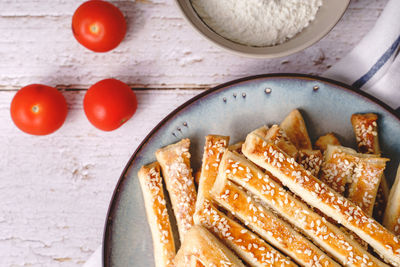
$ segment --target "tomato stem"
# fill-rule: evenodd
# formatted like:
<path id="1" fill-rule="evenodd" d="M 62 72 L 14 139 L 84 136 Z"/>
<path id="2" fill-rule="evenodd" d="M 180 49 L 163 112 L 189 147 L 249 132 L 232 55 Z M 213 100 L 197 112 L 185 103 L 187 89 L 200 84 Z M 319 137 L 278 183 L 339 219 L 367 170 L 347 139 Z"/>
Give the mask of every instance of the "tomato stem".
<path id="1" fill-rule="evenodd" d="M 99 26 L 95 23 L 96 24 L 92 24 L 90 27 L 90 31 L 95 34 L 97 34 L 99 31 Z"/>
<path id="2" fill-rule="evenodd" d="M 34 105 L 33 107 L 32 105 L 32 111 L 35 113 L 39 112 L 39 108 L 38 105 Z"/>

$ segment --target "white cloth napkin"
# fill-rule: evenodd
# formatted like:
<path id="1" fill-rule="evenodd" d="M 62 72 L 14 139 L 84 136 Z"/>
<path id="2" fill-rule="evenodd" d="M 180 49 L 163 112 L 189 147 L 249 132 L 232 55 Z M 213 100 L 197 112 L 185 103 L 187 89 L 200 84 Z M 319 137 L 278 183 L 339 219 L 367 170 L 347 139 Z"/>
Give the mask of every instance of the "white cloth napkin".
<path id="1" fill-rule="evenodd" d="M 343 82 L 372 95 L 384 102 L 394 109 L 400 108 L 400 55 L 398 57 L 400 40 L 400 0 L 390 0 L 373 28 L 350 53 L 322 75 L 322 76 Z"/>
<path id="2" fill-rule="evenodd" d="M 376 97 L 398 111 L 400 114 L 400 55 L 398 57 L 400 41 L 400 0 L 390 0 L 373 28 L 353 50 L 345 57 L 321 76 L 333 79 L 353 86 L 354 88 L 362 90 Z M 102 267 L 102 247 L 100 246 L 82 267 Z"/>

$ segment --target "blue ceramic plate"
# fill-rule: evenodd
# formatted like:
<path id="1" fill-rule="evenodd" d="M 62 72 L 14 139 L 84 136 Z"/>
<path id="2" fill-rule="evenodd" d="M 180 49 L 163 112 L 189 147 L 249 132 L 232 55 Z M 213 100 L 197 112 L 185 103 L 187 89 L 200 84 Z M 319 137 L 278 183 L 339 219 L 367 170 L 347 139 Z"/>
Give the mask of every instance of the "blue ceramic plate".
<path id="1" fill-rule="evenodd" d="M 154 152 L 159 148 L 178 141 L 183 138 L 191 138 L 191 149 L 194 171 L 200 166 L 204 137 L 209 134 L 230 135 L 232 143 L 244 139 L 247 133 L 256 128 L 265 124 L 279 123 L 292 109 L 299 108 L 305 118 L 312 141 L 328 132 L 335 132 L 344 146 L 355 147 L 355 139 L 349 117 L 354 113 L 373 112 L 379 114 L 380 142 L 385 156 L 391 159 L 386 172 L 388 179 L 393 180 L 400 153 L 400 120 L 390 108 L 377 100 L 365 94 L 353 91 L 350 87 L 340 83 L 312 76 L 285 74 L 265 75 L 246 78 L 220 85 L 193 98 L 174 111 L 155 127 L 139 147 L 129 161 L 117 185 L 110 205 L 104 234 L 103 253 L 104 266 L 154 266 L 151 234 L 147 223 L 140 186 L 137 177 L 137 172 L 142 165 L 155 161 Z"/>

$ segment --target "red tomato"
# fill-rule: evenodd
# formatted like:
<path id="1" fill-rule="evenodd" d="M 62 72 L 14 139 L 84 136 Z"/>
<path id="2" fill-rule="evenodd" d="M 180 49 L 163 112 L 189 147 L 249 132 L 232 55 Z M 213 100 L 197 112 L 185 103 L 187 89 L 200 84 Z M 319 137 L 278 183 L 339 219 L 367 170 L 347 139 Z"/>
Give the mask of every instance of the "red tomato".
<path id="1" fill-rule="evenodd" d="M 29 134 L 38 135 L 47 135 L 59 129 L 63 124 L 67 115 L 67 104 L 63 95 L 56 88 L 39 84 L 34 84 L 21 88 L 15 95 L 11 103 L 10 111 L 12 120 L 19 129 Z"/>
<path id="2" fill-rule="evenodd" d="M 80 6 L 78 8 L 75 12 L 72 19 L 72 27 L 73 33 L 78 42 L 90 50 L 97 52 L 106 52 L 111 50 L 118 46 L 123 39 L 126 33 L 126 22 L 123 15 L 119 9 L 111 3 L 99 0 L 92 0 L 84 3 Z"/>
<path id="3" fill-rule="evenodd" d="M 118 128 L 133 116 L 137 108 L 137 100 L 135 94 L 127 84 L 115 79 L 105 79 L 91 86 L 85 95 L 83 103 L 85 113 L 89 121 L 97 128 L 106 131 L 111 131 Z"/>

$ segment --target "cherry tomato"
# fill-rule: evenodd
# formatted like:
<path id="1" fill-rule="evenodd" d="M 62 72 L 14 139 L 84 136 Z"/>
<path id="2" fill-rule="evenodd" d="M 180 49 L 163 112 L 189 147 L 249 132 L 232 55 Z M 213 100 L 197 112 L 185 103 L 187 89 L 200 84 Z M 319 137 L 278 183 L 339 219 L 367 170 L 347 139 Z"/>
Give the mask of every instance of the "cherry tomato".
<path id="1" fill-rule="evenodd" d="M 83 104 L 85 113 L 89 121 L 97 128 L 106 131 L 111 131 L 118 128 L 133 116 L 137 108 L 137 100 L 135 94 L 127 84 L 115 79 L 106 79 L 101 81 L 100 81 L 90 87 L 84 97 Z"/>
<path id="2" fill-rule="evenodd" d="M 20 89 L 13 98 L 10 109 L 12 120 L 19 129 L 29 134 L 38 135 L 47 135 L 59 129 L 63 124 L 67 115 L 67 104 L 64 96 L 56 88 L 39 84 L 32 84 Z"/>
<path id="3" fill-rule="evenodd" d="M 100 0 L 92 0 L 84 3 L 80 6 L 78 8 L 75 12 L 72 19 L 72 27 L 73 33 L 78 42 L 90 50 L 97 52 L 106 52 L 111 50 L 118 46 L 123 39 L 126 33 L 126 22 L 122 13 L 116 6 L 108 2 Z"/>

